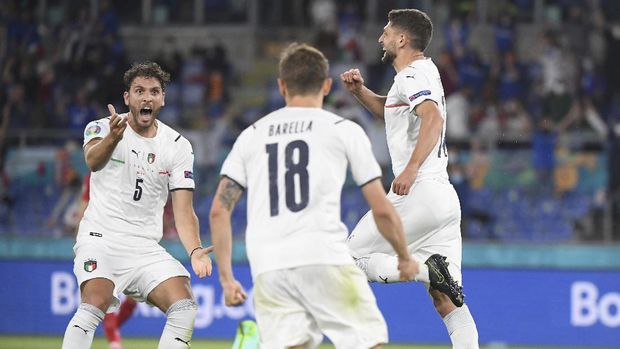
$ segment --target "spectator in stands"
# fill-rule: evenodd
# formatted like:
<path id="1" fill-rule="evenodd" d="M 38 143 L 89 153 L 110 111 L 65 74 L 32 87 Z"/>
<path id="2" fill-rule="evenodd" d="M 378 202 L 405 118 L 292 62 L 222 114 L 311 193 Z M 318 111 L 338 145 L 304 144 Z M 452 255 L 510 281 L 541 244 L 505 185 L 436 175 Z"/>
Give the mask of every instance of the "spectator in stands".
<path id="1" fill-rule="evenodd" d="M 547 120 L 553 124 L 558 123 L 568 112 L 570 108 L 572 88 L 571 83 L 574 73 L 574 67 L 566 56 L 562 51 L 559 45 L 556 33 L 547 30 L 543 35 L 542 46 L 539 50 L 539 63 L 542 69 L 541 83 L 543 102 L 543 112 Z"/>
<path id="2" fill-rule="evenodd" d="M 532 123 L 529 115 L 519 100 L 514 98 L 500 104 L 501 123 L 500 127 L 501 139 L 512 141 L 525 141 L 531 139 Z"/>
<path id="3" fill-rule="evenodd" d="M 482 62 L 478 53 L 471 49 L 466 49 L 464 53 L 456 55 L 456 65 L 459 76 L 459 82 L 461 86 L 471 86 L 476 91 L 482 91 L 488 76 L 487 68 Z"/>
<path id="4" fill-rule="evenodd" d="M 75 97 L 72 102 L 68 105 L 66 113 L 67 115 L 67 129 L 81 133 L 89 122 L 95 119 L 97 115 L 97 111 L 93 104 L 90 102 L 88 91 L 84 89 L 80 89 L 75 92 Z"/>
<path id="5" fill-rule="evenodd" d="M 553 123 L 549 117 L 543 117 L 537 124 L 532 137 L 532 154 L 533 166 L 536 172 L 538 184 L 537 187 L 542 191 L 549 192 L 554 186 L 553 175 L 555 167 L 555 149 L 557 140 L 557 136 Z"/>
<path id="6" fill-rule="evenodd" d="M 447 96 L 446 103 L 447 114 L 451 116 L 447 120 L 446 135 L 448 140 L 462 142 L 468 141 L 471 133 L 470 130 L 470 101 L 472 98 L 472 88 L 468 86 L 464 86 L 464 87 Z"/>
<path id="7" fill-rule="evenodd" d="M 9 125 L 11 108 L 9 103 L 5 103 L 2 109 L 2 118 L 0 122 L 0 203 L 6 207 L 6 211 L 7 213 L 5 217 L 0 218 L 8 224 L 12 224 L 13 219 L 12 214 L 12 210 L 15 200 L 10 193 L 9 178 L 5 171 L 6 158 L 8 149 L 7 140 L 7 133 Z"/>
<path id="8" fill-rule="evenodd" d="M 437 66 L 439 70 L 446 97 L 449 97 L 456 90 L 460 83 L 459 74 L 454 62 L 454 58 L 446 49 L 440 53 L 439 58 L 437 62 Z M 462 87 L 467 86 L 467 84 L 462 84 Z"/>
<path id="9" fill-rule="evenodd" d="M 476 138 L 491 148 L 495 147 L 497 145 L 497 141 L 500 136 L 500 124 L 499 107 L 497 101 L 491 101 L 485 105 L 483 110 L 482 119 L 480 120 L 476 130 Z"/>
<path id="10" fill-rule="evenodd" d="M 515 35 L 516 37 L 514 19 L 507 13 L 502 13 L 494 27 L 495 45 L 500 54 L 503 54 L 514 49 L 515 43 Z"/>
<path id="11" fill-rule="evenodd" d="M 80 197 L 81 179 L 72 161 L 73 153 L 79 150 L 79 146 L 73 141 L 67 141 L 65 146 L 57 151 L 55 163 L 55 181 L 57 186 L 60 190 L 60 195 L 53 208 L 47 223 L 49 228 L 54 228 L 54 235 L 66 235 L 73 234 L 77 227 L 79 220 L 77 220 Z"/>
<path id="12" fill-rule="evenodd" d="M 524 99 L 525 79 L 527 75 L 525 68 L 517 60 L 515 51 L 508 51 L 504 53 L 503 52 L 501 66 L 497 78 L 498 79 L 497 96 L 500 101 L 506 101 L 513 98 L 520 99 Z"/>
<path id="13" fill-rule="evenodd" d="M 608 112 L 609 117 L 607 122 L 609 129 L 608 146 L 609 150 L 608 169 L 608 185 L 609 199 L 612 206 L 614 221 L 614 227 L 620 226 L 620 92 L 616 91 L 613 95 Z M 615 229 L 614 235 L 614 239 L 620 240 L 620 229 Z"/>
<path id="14" fill-rule="evenodd" d="M 25 86 L 20 82 L 8 87 L 8 98 L 7 105 L 10 115 L 8 119 L 8 130 L 14 131 L 26 129 L 30 127 L 34 109 L 32 104 L 27 102 Z"/>

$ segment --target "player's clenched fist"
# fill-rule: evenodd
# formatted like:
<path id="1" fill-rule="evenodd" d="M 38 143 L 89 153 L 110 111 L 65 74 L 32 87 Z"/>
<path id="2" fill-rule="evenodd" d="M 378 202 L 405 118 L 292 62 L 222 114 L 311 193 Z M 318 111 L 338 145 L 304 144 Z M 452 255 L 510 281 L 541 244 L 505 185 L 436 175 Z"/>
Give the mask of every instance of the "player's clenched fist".
<path id="1" fill-rule="evenodd" d="M 247 295 L 243 289 L 240 283 L 236 280 L 231 280 L 226 282 L 222 282 L 222 286 L 224 295 L 225 305 L 228 306 L 234 306 L 243 304 L 247 298 Z"/>
<path id="2" fill-rule="evenodd" d="M 127 126 L 127 122 L 126 118 L 119 116 L 116 112 L 114 107 L 110 104 L 108 104 L 108 109 L 111 117 L 109 122 L 110 128 L 110 134 L 114 139 L 118 141 L 122 139 L 125 130 Z"/>
<path id="3" fill-rule="evenodd" d="M 360 69 L 350 69 L 340 74 L 341 81 L 342 81 L 347 89 L 352 92 L 358 92 L 364 84 L 364 80 L 359 70 Z"/>

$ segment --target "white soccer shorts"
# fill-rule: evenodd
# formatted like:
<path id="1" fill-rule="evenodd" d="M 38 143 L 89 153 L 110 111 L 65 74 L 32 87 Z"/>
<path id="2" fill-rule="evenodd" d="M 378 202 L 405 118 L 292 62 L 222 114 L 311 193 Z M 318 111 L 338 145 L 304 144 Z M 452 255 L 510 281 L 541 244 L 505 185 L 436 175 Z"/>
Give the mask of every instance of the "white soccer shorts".
<path id="1" fill-rule="evenodd" d="M 388 341 L 387 327 L 384 319 L 378 308 L 375 298 L 362 271 L 352 264 L 350 265 L 312 265 L 266 272 L 258 275 L 254 283 L 254 301 L 261 342 L 261 349 L 281 349 L 305 344 L 305 348 L 316 348 L 321 342 L 324 333 L 338 349 L 352 349 L 369 348 Z"/>
<path id="2" fill-rule="evenodd" d="M 148 295 L 154 288 L 167 279 L 177 276 L 184 276 L 189 278 L 189 273 L 178 260 L 173 257 L 160 245 L 156 241 L 145 239 L 143 246 L 127 246 L 117 242 L 112 242 L 101 237 L 91 235 L 80 238 L 74 246 L 75 257 L 74 262 L 74 271 L 79 285 L 88 280 L 96 278 L 105 278 L 111 280 L 114 284 L 114 300 L 107 312 L 117 311 L 120 302 L 119 295 L 124 293 L 140 301 L 145 301 Z"/>
<path id="3" fill-rule="evenodd" d="M 461 213 L 459 199 L 453 187 L 448 181 L 440 179 L 425 179 L 415 183 L 408 195 L 404 196 L 397 195 L 390 191 L 387 196 L 401 218 L 409 251 L 419 263 L 424 263 L 431 255 L 438 253 L 448 258 L 450 274 L 460 285 L 462 280 L 461 268 L 462 252 L 462 242 L 460 226 L 461 220 Z M 358 258 L 373 253 L 383 253 L 394 255 L 394 251 L 390 244 L 379 232 L 371 212 L 369 211 L 361 219 L 349 237 L 347 244 L 353 257 Z"/>

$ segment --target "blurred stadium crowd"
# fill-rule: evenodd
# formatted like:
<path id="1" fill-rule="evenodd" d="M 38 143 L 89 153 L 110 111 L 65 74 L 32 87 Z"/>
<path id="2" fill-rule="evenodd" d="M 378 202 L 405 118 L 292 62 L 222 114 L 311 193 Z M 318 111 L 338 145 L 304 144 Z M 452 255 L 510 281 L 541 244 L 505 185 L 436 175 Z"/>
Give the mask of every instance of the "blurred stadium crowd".
<path id="1" fill-rule="evenodd" d="M 428 52 L 440 69 L 447 99 L 451 180 L 459 192 L 463 213 L 464 239 L 481 240 L 553 242 L 608 241 L 620 240 L 620 68 L 620 2 L 612 0 L 456 0 L 452 1 L 360 0 L 143 0 L 139 1 L 95 0 L 9 0 L 0 2 L 0 164 L 3 170 L 0 185 L 0 235 L 70 236 L 75 229 L 82 177 L 86 172 L 81 150 L 83 127 L 91 120 L 106 116 L 105 105 L 110 102 L 122 111 L 122 74 L 135 59 L 150 59 L 159 63 L 172 74 L 173 81 L 166 89 L 166 104 L 159 119 L 184 130 L 195 148 L 197 181 L 196 212 L 205 223 L 221 163 L 239 132 L 263 115 L 284 105 L 275 83 L 278 50 L 292 41 L 306 41 L 319 47 L 330 60 L 333 77 L 348 68 L 360 67 L 371 89 L 386 92 L 394 74 L 392 67 L 380 64 L 377 40 L 391 8 L 416 7 L 426 11 L 434 22 L 435 34 Z M 384 169 L 386 186 L 392 179 L 382 123 L 374 120 L 338 83 L 327 100 L 327 108 L 360 123 L 371 137 L 376 155 Z M 351 229 L 366 210 L 358 190 L 350 184 L 343 192 L 343 220 Z M 241 237 L 245 223 L 244 202 L 234 213 L 235 232 Z M 174 228 L 169 225 L 165 237 L 175 238 Z"/>

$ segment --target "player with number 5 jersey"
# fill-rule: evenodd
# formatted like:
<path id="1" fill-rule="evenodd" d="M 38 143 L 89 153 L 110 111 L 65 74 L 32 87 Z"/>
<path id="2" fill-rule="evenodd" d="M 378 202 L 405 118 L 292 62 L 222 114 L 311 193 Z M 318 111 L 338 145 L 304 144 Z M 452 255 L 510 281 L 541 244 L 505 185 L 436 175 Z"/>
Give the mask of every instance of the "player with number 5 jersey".
<path id="1" fill-rule="evenodd" d="M 189 141 L 156 118 L 165 103 L 165 87 L 171 76 L 157 64 L 152 62 L 135 63 L 124 75 L 126 90 L 122 96 L 130 112 L 119 115 L 112 105 L 108 105 L 110 116 L 87 124 L 84 136 L 84 154 L 86 163 L 92 172 L 90 183 L 90 201 L 79 226 L 75 247 L 74 272 L 80 286 L 81 303 L 67 327 L 63 340 L 62 349 L 85 349 L 91 346 L 95 330 L 107 311 L 117 308 L 121 292 L 156 306 L 168 317 L 157 348 L 164 349 L 184 349 L 190 347 L 197 306 L 192 294 L 187 270 L 159 244 L 162 234 L 163 211 L 169 192 L 171 192 L 175 223 L 180 239 L 190 258 L 193 270 L 201 278 L 211 274 L 210 248 L 202 248 L 199 233 L 199 225 L 192 203 L 194 184 L 193 173 L 193 151 Z"/>
<path id="2" fill-rule="evenodd" d="M 346 246 L 347 228 L 341 221 L 340 197 L 349 164 L 355 183 L 360 186 L 376 217 L 378 228 L 399 257 L 399 270 L 403 280 L 414 276 L 418 267 L 406 250 L 402 226 L 380 183 L 381 171 L 372 153 L 369 139 L 359 125 L 322 109 L 323 99 L 331 87 L 327 61 L 321 52 L 307 45 L 293 44 L 283 52 L 280 63 L 279 87 L 287 106 L 263 117 L 241 133 L 224 163 L 221 172 L 222 177 L 211 210 L 211 227 L 220 278 L 228 306 L 245 301 L 245 293 L 234 278 L 230 260 L 232 242 L 230 216 L 234 206 L 244 190 L 248 192 L 246 244 L 254 285 L 254 301 L 262 348 L 315 348 L 321 343 L 322 333 L 327 334 L 337 348 L 374 348 L 387 341 L 387 328 L 363 274 L 355 265 Z"/>
<path id="3" fill-rule="evenodd" d="M 129 245 L 140 245 L 144 238 L 160 241 L 163 231 L 163 209 L 168 197 L 168 191 L 184 190 L 192 190 L 195 186 L 193 178 L 193 151 L 190 142 L 174 130 L 159 120 L 155 137 L 146 138 L 128 128 L 124 133 L 122 142 L 118 143 L 111 155 L 108 164 L 100 170 L 92 173 L 91 200 L 81 223 L 78 238 L 82 235 L 88 235 L 90 231 L 104 231 L 111 237 Z M 90 122 L 85 129 L 84 146 L 94 139 L 102 138 L 110 133 L 109 117 Z M 128 118 L 128 113 L 117 115 L 124 119 Z"/>

